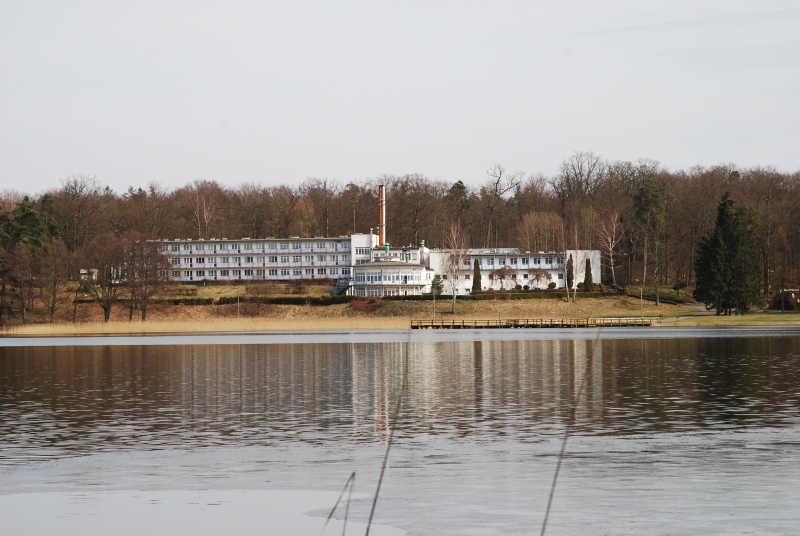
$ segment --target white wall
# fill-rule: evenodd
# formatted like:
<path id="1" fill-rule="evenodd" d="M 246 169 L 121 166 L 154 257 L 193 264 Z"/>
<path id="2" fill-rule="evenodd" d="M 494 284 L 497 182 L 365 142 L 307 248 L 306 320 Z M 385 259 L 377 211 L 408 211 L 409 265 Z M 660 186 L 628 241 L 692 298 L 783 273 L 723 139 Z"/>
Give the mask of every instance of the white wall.
<path id="1" fill-rule="evenodd" d="M 582 283 L 585 278 L 586 259 L 589 258 L 592 274 L 593 284 L 600 284 L 602 271 L 601 268 L 601 255 L 599 250 L 567 250 L 565 258 L 565 267 L 570 255 L 572 255 L 575 274 L 573 282 L 573 288 L 576 288 L 578 283 Z"/>

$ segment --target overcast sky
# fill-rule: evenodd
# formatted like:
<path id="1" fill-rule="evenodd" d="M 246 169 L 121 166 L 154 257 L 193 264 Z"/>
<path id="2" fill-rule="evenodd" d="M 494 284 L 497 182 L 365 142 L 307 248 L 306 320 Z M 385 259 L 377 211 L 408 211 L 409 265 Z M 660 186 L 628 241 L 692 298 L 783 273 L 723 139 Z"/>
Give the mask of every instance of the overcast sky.
<path id="1" fill-rule="evenodd" d="M 343 182 L 386 174 L 422 173 L 434 178 L 478 184 L 493 163 L 530 172 L 555 173 L 561 161 L 576 150 L 593 151 L 609 159 L 654 158 L 672 169 L 729 162 L 742 166 L 771 165 L 790 172 L 800 169 L 800 3 L 796 1 L 681 1 L 441 2 L 161 1 L 115 2 L 4 0 L 0 22 L 0 188 L 36 192 L 59 185 L 59 179 L 74 174 L 91 174 L 118 191 L 156 181 L 171 187 L 202 178 L 226 183 L 298 183 L 308 177 L 335 178 Z"/>

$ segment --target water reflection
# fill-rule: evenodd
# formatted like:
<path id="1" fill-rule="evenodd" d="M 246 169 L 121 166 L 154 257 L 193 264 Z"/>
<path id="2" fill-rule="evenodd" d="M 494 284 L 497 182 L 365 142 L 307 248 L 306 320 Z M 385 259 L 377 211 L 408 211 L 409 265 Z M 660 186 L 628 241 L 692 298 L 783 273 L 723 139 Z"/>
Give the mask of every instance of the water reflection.
<path id="1" fill-rule="evenodd" d="M 481 440 L 508 436 L 525 442 L 560 432 L 576 399 L 577 433 L 594 435 L 796 424 L 800 411 L 800 338 L 762 339 L 576 340 L 359 344 L 337 344 L 0 348 L 0 464 L 113 450 L 263 445 L 294 440 L 318 444 L 383 441 L 387 436 L 390 412 L 396 403 L 404 358 L 409 360 L 409 379 L 401 425 L 404 437 L 469 437 Z"/>

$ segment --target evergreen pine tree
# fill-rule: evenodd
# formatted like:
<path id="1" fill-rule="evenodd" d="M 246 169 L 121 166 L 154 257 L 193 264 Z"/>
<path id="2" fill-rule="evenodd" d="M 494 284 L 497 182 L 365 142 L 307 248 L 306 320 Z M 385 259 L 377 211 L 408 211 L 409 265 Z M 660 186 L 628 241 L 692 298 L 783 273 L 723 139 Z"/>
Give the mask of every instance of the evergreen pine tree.
<path id="1" fill-rule="evenodd" d="M 585 276 L 583 284 L 583 290 L 590 293 L 593 289 L 594 284 L 593 283 L 592 272 L 590 259 L 587 258 L 585 262 Z"/>
<path id="2" fill-rule="evenodd" d="M 720 202 L 714 230 L 699 242 L 695 264 L 696 280 L 695 299 L 706 304 L 707 308 L 716 310 L 717 314 L 730 314 L 735 307 L 737 314 L 743 314 L 754 304 L 760 300 L 759 291 L 761 283 L 761 273 L 757 264 L 758 252 L 755 234 L 759 226 L 758 214 L 751 205 L 745 204 L 735 211 L 733 202 L 726 191 Z"/>
<path id="3" fill-rule="evenodd" d="M 435 295 L 441 295 L 443 288 L 443 282 L 441 277 L 439 274 L 435 274 L 433 279 L 431 283 L 431 293 Z"/>
<path id="4" fill-rule="evenodd" d="M 573 259 L 570 253 L 567 263 L 566 272 L 566 279 L 567 289 L 571 289 L 573 285 L 574 274 L 573 265 Z"/>
<path id="5" fill-rule="evenodd" d="M 481 272 L 479 262 L 480 261 L 476 258 L 474 262 L 474 269 L 472 287 L 473 292 L 482 290 L 481 283 Z"/>

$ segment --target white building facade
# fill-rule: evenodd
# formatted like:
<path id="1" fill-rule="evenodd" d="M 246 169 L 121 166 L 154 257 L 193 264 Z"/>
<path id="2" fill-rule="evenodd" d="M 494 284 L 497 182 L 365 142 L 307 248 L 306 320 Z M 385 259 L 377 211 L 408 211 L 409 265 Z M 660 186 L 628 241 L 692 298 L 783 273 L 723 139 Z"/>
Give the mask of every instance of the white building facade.
<path id="1" fill-rule="evenodd" d="M 162 241 L 162 251 L 172 264 L 171 279 L 178 282 L 273 280 L 327 279 L 346 280 L 348 294 L 368 297 L 418 295 L 430 292 L 432 278 L 437 274 L 443 277 L 444 293 L 468 294 L 472 291 L 475 260 L 479 263 L 481 274 L 480 289 L 485 290 L 510 290 L 518 285 L 536 289 L 547 289 L 552 282 L 557 289 L 566 287 L 565 261 L 572 255 L 575 274 L 573 287 L 584 280 L 586 263 L 589 258 L 594 284 L 601 283 L 600 252 L 596 250 L 569 250 L 565 253 L 551 252 L 530 253 L 515 248 L 469 249 L 463 257 L 457 281 L 448 281 L 444 268 L 449 252 L 441 249 L 428 250 L 422 242 L 419 246 L 392 247 L 387 244 L 380 248 L 378 235 L 370 233 L 338 237 L 241 239 L 179 239 Z"/>

